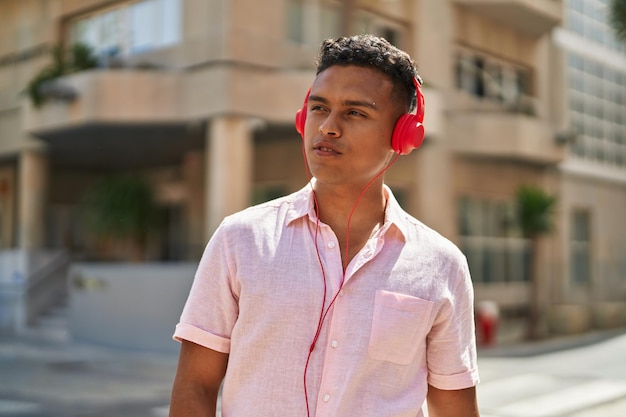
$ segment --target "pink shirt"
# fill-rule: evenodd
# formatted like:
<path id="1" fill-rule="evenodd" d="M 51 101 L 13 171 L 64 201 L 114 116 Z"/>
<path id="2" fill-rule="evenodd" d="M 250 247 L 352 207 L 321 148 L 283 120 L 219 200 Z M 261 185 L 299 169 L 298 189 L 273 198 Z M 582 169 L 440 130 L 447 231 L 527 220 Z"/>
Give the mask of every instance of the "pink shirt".
<path id="1" fill-rule="evenodd" d="M 344 286 L 326 318 L 307 371 L 307 386 L 311 415 L 318 417 L 373 416 L 396 417 L 421 417 L 428 384 L 447 390 L 471 387 L 478 383 L 473 316 L 473 291 L 465 257 L 453 244 L 403 211 L 389 189 L 385 188 L 388 200 L 384 224 L 352 260 L 346 270 Z M 306 417 L 303 377 L 306 359 L 319 321 L 324 284 L 314 244 L 316 214 L 313 209 L 311 187 L 307 187 L 293 194 L 243 211 L 225 219 L 207 246 L 174 336 L 178 340 L 185 339 L 230 355 L 222 393 L 222 412 L 224 417 L 275 416 Z M 339 243 L 331 228 L 320 223 L 318 245 L 327 281 L 326 307 L 337 292 L 343 275 Z"/>

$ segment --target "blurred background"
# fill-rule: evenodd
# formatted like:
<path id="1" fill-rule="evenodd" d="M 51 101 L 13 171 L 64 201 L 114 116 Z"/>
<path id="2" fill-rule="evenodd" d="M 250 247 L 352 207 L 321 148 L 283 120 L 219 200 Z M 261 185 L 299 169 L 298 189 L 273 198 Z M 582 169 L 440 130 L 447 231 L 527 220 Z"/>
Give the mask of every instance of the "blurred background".
<path id="1" fill-rule="evenodd" d="M 425 82 L 427 136 L 422 149 L 400 159 L 385 177 L 407 211 L 460 246 L 468 258 L 475 286 L 479 343 L 486 345 L 626 326 L 626 47 L 610 24 L 610 0 L 132 0 L 0 0 L 0 332 L 20 333 L 62 317 L 57 335 L 118 346 L 173 351 L 178 345 L 169 340 L 205 244 L 225 215 L 298 189 L 306 183 L 300 141 L 292 120 L 314 78 L 313 62 L 321 40 L 345 34 L 376 33 L 412 55 Z"/>

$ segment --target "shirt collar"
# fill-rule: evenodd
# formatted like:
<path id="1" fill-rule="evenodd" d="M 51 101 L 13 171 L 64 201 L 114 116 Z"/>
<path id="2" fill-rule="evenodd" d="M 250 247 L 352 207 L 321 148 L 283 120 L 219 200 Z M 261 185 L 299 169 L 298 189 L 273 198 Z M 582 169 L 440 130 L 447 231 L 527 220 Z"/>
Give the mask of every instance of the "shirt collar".
<path id="1" fill-rule="evenodd" d="M 313 186 L 315 179 L 313 178 L 307 185 L 293 195 L 294 196 L 286 220 L 286 224 L 289 225 L 294 221 L 308 215 L 310 221 L 317 222 L 317 215 L 314 208 Z M 385 223 L 382 227 L 389 227 L 392 225 L 398 229 L 405 239 L 408 235 L 407 222 L 408 215 L 401 207 L 397 201 L 390 188 L 384 184 L 384 192 L 387 199 L 387 203 L 385 213 Z"/>
<path id="2" fill-rule="evenodd" d="M 386 185 L 384 185 L 384 191 L 387 199 L 387 203 L 385 213 L 385 224 L 390 224 L 395 226 L 403 236 L 406 241 L 408 235 L 408 215 L 402 208 L 397 201 L 390 188 Z"/>
<path id="3" fill-rule="evenodd" d="M 289 209 L 286 220 L 287 225 L 289 225 L 294 221 L 307 215 L 311 221 L 315 222 L 317 218 L 317 215 L 314 208 L 313 187 L 315 179 L 312 179 L 305 187 L 293 194 L 293 198 L 290 209 Z"/>

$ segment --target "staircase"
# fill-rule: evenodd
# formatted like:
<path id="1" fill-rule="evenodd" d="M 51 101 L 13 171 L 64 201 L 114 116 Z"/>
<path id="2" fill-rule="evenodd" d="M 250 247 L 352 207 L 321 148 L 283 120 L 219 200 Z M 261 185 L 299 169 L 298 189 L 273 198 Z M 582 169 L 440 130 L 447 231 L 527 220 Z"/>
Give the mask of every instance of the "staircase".
<path id="1" fill-rule="evenodd" d="M 68 318 L 68 300 L 66 294 L 64 297 L 56 300 L 50 308 L 36 317 L 33 323 L 29 325 L 25 331 L 26 335 L 38 340 L 59 343 L 64 343 L 69 341 Z"/>
<path id="2" fill-rule="evenodd" d="M 23 332 L 27 336 L 43 341 L 58 342 L 65 342 L 69 340 L 68 323 L 68 301 L 67 278 L 70 261 L 66 254 L 60 253 L 57 257 L 35 272 L 29 281 L 27 292 L 27 325 Z"/>

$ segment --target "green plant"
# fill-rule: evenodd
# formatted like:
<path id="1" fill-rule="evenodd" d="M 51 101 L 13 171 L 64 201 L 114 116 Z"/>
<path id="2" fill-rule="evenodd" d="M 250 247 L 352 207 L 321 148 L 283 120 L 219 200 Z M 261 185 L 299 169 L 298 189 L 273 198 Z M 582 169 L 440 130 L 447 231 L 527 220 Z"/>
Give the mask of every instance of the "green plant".
<path id="1" fill-rule="evenodd" d="M 50 81 L 59 77 L 65 72 L 65 65 L 63 57 L 63 52 L 61 48 L 56 46 L 51 49 L 52 63 L 44 68 L 38 73 L 35 76 L 28 84 L 26 88 L 26 92 L 30 98 L 35 107 L 39 107 L 44 103 L 44 98 L 40 91 L 40 86 L 46 82 Z"/>
<path id="2" fill-rule="evenodd" d="M 517 190 L 516 201 L 518 219 L 523 236 L 529 239 L 531 244 L 530 259 L 530 294 L 529 311 L 526 338 L 531 339 L 536 339 L 540 337 L 540 323 L 543 314 L 541 300 L 543 296 L 542 283 L 540 279 L 539 256 L 540 238 L 551 231 L 553 227 L 553 214 L 557 201 L 555 197 L 548 194 L 540 188 L 533 186 L 522 186 Z"/>
<path id="3" fill-rule="evenodd" d="M 160 232 L 164 225 L 163 212 L 156 202 L 150 185 L 142 177 L 131 175 L 118 175 L 108 177 L 96 184 L 84 194 L 82 202 L 83 223 L 87 232 L 98 239 L 106 241 L 115 241 L 130 240 L 136 247 L 141 258 L 145 255 L 146 248 L 150 237 Z"/>
<path id="4" fill-rule="evenodd" d="M 83 43 L 77 43 L 72 46 L 71 51 L 71 59 L 70 72 L 76 72 L 89 69 L 96 67 L 98 63 L 97 59 L 93 53 L 92 48 L 87 45 Z"/>
<path id="5" fill-rule="evenodd" d="M 626 41 L 626 0 L 611 0 L 609 7 L 609 22 L 615 31 L 618 38 L 622 40 L 622 41 Z"/>
<path id="6" fill-rule="evenodd" d="M 531 239 L 543 234 L 550 232 L 552 228 L 552 216 L 554 208 L 556 204 L 556 198 L 546 193 L 541 189 L 533 186 L 521 186 L 517 191 L 517 214 L 523 236 Z"/>
<path id="7" fill-rule="evenodd" d="M 45 67 L 30 80 L 25 90 L 26 93 L 35 107 L 40 107 L 45 101 L 45 97 L 41 92 L 41 86 L 45 83 L 58 78 L 64 75 L 97 67 L 97 60 L 93 53 L 92 49 L 87 44 L 77 43 L 72 46 L 68 61 L 65 51 L 59 46 L 53 47 L 51 51 L 52 59 L 52 63 Z"/>

